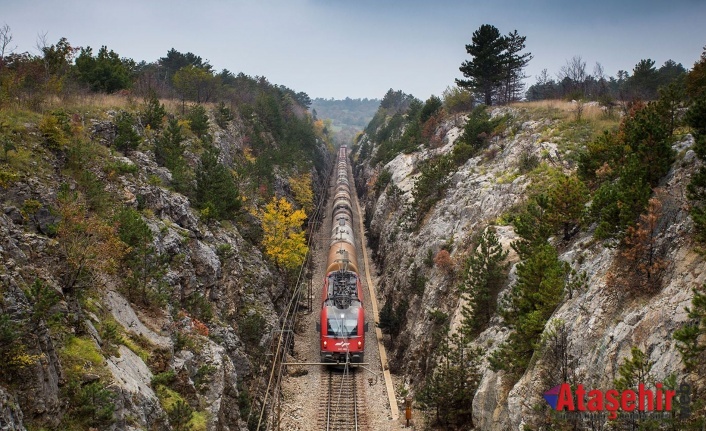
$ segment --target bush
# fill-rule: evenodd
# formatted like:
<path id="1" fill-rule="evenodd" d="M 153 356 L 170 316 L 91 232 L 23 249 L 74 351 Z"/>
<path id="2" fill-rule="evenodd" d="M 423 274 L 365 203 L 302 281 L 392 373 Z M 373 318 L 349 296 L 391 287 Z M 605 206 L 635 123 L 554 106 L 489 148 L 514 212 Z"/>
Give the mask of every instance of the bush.
<path id="1" fill-rule="evenodd" d="M 413 207 L 416 214 L 417 223 L 419 222 L 429 209 L 431 209 L 436 202 L 442 198 L 448 185 L 448 174 L 451 172 L 452 162 L 450 158 L 442 156 L 431 159 L 421 164 L 420 169 L 421 173 L 414 185 L 412 192 L 414 203 Z"/>
<path id="2" fill-rule="evenodd" d="M 504 119 L 499 117 L 491 120 L 491 116 L 487 111 L 487 107 L 483 105 L 477 107 L 470 113 L 459 142 L 464 142 L 470 146 L 474 155 L 481 149 L 487 146 L 493 133 L 495 129 Z"/>
<path id="3" fill-rule="evenodd" d="M 208 117 L 206 111 L 204 107 L 200 105 L 196 105 L 190 109 L 187 118 L 189 121 L 189 126 L 191 130 L 197 137 L 202 138 L 208 131 L 209 122 Z"/>
<path id="4" fill-rule="evenodd" d="M 234 118 L 231 109 L 226 106 L 224 102 L 221 101 L 218 105 L 214 113 L 215 120 L 217 125 L 223 129 L 227 127 L 228 122 L 232 121 Z"/>
<path id="5" fill-rule="evenodd" d="M 443 105 L 447 112 L 454 113 L 467 112 L 472 110 L 474 105 L 473 94 L 468 90 L 458 87 L 448 87 L 443 93 Z"/>
<path id="6" fill-rule="evenodd" d="M 445 273 L 449 275 L 453 273 L 455 265 L 448 251 L 442 249 L 435 255 L 434 262 L 437 267 Z"/>
<path id="7" fill-rule="evenodd" d="M 116 116 L 115 123 L 117 131 L 115 142 L 115 147 L 120 151 L 127 153 L 130 151 L 137 149 L 141 139 L 135 130 L 135 121 L 133 116 L 130 112 L 122 111 Z"/>
<path id="8" fill-rule="evenodd" d="M 143 111 L 141 113 L 141 118 L 144 126 L 154 129 L 161 129 L 166 112 L 164 105 L 160 103 L 155 91 L 154 90 L 150 90 L 147 98 L 145 99 Z"/>
<path id="9" fill-rule="evenodd" d="M 539 159 L 536 155 L 529 151 L 523 151 L 520 155 L 518 162 L 518 169 L 520 174 L 524 174 L 529 172 L 535 169 L 539 164 Z"/>
<path id="10" fill-rule="evenodd" d="M 67 130 L 67 125 L 61 121 L 56 115 L 50 114 L 43 117 L 39 124 L 39 128 L 42 133 L 44 139 L 44 143 L 47 148 L 54 151 L 64 150 L 70 142 L 69 134 L 71 129 Z"/>
<path id="11" fill-rule="evenodd" d="M 397 307 L 393 306 L 394 301 L 392 297 L 388 297 L 383 307 L 379 313 L 379 326 L 381 330 L 386 331 L 394 337 L 398 336 L 406 321 L 406 316 L 409 306 L 407 299 L 403 299 Z"/>
<path id="12" fill-rule="evenodd" d="M 164 372 L 156 374 L 152 377 L 151 382 L 152 387 L 155 388 L 160 385 L 167 386 L 168 388 L 171 384 L 175 382 L 176 378 L 176 374 L 175 374 L 174 370 L 169 370 Z"/>
<path id="13" fill-rule="evenodd" d="M 383 169 L 381 173 L 379 174 L 374 186 L 375 195 L 379 195 L 387 186 L 391 182 L 392 178 L 392 173 L 387 169 Z"/>

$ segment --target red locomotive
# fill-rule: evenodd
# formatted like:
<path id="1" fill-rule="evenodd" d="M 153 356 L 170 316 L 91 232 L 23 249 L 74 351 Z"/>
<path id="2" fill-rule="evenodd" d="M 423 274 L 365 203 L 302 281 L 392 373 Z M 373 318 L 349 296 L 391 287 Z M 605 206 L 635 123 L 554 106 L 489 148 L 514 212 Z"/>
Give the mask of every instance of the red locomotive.
<path id="1" fill-rule="evenodd" d="M 322 363 L 340 364 L 364 362 L 365 336 L 367 325 L 362 300 L 362 290 L 359 276 L 352 216 L 352 203 L 350 186 L 348 181 L 346 149 L 344 145 L 339 151 L 337 166 L 336 188 L 333 206 L 333 225 L 327 263 L 326 275 L 324 279 L 322 297 L 322 309 L 317 329 L 320 333 L 320 350 Z"/>

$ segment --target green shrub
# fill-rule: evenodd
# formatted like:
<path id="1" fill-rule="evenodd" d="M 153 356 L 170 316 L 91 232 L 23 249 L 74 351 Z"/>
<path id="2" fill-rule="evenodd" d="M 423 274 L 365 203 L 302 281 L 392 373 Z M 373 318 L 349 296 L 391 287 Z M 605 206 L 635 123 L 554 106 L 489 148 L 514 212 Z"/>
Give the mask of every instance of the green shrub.
<path id="1" fill-rule="evenodd" d="M 247 315 L 239 322 L 238 333 L 241 339 L 247 346 L 254 347 L 258 347 L 263 335 L 264 335 L 266 328 L 266 322 L 263 316 L 256 312 Z"/>
<path id="2" fill-rule="evenodd" d="M 55 151 L 63 150 L 70 144 L 70 129 L 67 130 L 66 126 L 57 115 L 50 114 L 43 117 L 39 124 L 39 128 L 44 139 L 44 145 L 49 149 Z"/>
<path id="3" fill-rule="evenodd" d="M 440 156 L 426 161 L 419 166 L 420 174 L 415 183 L 412 192 L 414 201 L 413 207 L 416 217 L 417 224 L 423 217 L 444 194 L 448 185 L 449 180 L 448 176 L 451 171 L 452 163 L 451 158 L 444 156 Z"/>
<path id="4" fill-rule="evenodd" d="M 143 110 L 141 113 L 142 122 L 144 126 L 154 129 L 161 129 L 166 112 L 164 105 L 160 103 L 155 91 L 150 89 L 148 96 L 145 100 Z"/>
<path id="5" fill-rule="evenodd" d="M 116 131 L 115 146 L 118 150 L 127 153 L 138 148 L 141 138 L 135 130 L 135 121 L 133 116 L 130 112 L 122 111 L 115 118 Z"/>
<path id="6" fill-rule="evenodd" d="M 214 114 L 215 120 L 217 125 L 223 129 L 227 127 L 228 122 L 232 121 L 234 118 L 231 109 L 226 106 L 224 102 L 221 101 L 216 108 Z"/>
<path id="7" fill-rule="evenodd" d="M 196 136 L 200 138 L 204 136 L 208 131 L 209 122 L 207 113 L 204 107 L 200 105 L 196 105 L 191 108 L 188 113 L 187 118 L 189 121 L 189 126 L 191 130 Z"/>
<path id="8" fill-rule="evenodd" d="M 104 167 L 104 172 L 110 176 L 115 174 L 119 175 L 128 174 L 133 174 L 137 173 L 139 169 L 137 165 L 133 163 L 127 163 L 119 160 L 115 160 L 106 164 Z"/>
<path id="9" fill-rule="evenodd" d="M 152 377 L 151 382 L 152 387 L 155 388 L 160 385 L 166 386 L 168 387 L 172 385 L 176 380 L 176 374 L 173 370 L 169 370 L 164 372 L 156 374 Z"/>
<path id="10" fill-rule="evenodd" d="M 381 173 L 379 174 L 374 186 L 375 195 L 379 195 L 387 186 L 391 182 L 392 178 L 392 173 L 387 169 L 383 169 Z"/>
<path id="11" fill-rule="evenodd" d="M 480 150 L 486 147 L 494 133 L 497 126 L 503 122 L 505 118 L 499 117 L 492 119 L 487 110 L 487 106 L 481 105 L 472 110 L 464 127 L 464 131 L 459 141 L 465 143 L 471 147 L 473 157 Z"/>
<path id="12" fill-rule="evenodd" d="M 536 155 L 529 151 L 523 151 L 520 155 L 518 162 L 518 169 L 521 174 L 525 174 L 535 169 L 539 165 L 540 161 Z"/>

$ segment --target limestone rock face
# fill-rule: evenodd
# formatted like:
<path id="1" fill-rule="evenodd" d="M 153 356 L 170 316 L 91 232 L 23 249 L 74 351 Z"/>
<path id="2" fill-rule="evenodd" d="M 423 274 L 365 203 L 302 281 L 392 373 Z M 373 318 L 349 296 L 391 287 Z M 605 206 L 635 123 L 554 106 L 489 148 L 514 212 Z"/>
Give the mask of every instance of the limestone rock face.
<path id="1" fill-rule="evenodd" d="M 416 227 L 411 228 L 407 213 L 420 163 L 437 155 L 449 153 L 463 130 L 464 117 L 439 125 L 443 138 L 438 148 L 425 148 L 409 154 L 401 154 L 383 167 L 393 175 L 390 184 L 377 195 L 372 186 L 383 168 L 370 164 L 379 144 L 364 134 L 360 145 L 370 145 L 370 156 L 355 165 L 356 183 L 370 221 L 368 233 L 378 262 L 380 303 L 391 300 L 397 305 L 404 299 L 409 305 L 400 334 L 388 342 L 391 369 L 409 381 L 422 383 L 433 367 L 428 350 L 437 327 L 430 313 L 441 312 L 447 315 L 452 330 L 460 324 L 463 303 L 453 281 L 429 261 L 442 247 L 449 250 L 457 266 L 463 259 L 461 251 L 472 236 L 493 223 L 503 248 L 509 251 L 510 272 L 506 286 L 499 296 L 499 302 L 516 280 L 515 273 L 518 257 L 509 245 L 518 238 L 503 216 L 525 200 L 529 189 L 540 186 L 519 169 L 523 159 L 531 157 L 568 172 L 575 168 L 570 151 L 560 140 L 552 141 L 558 134 L 556 120 L 523 120 L 522 110 L 513 108 L 494 108 L 491 115 L 510 115 L 510 131 L 493 140 L 487 150 L 470 159 L 448 176 L 449 188 Z M 706 281 L 703 257 L 696 253 L 691 238 L 693 224 L 686 210 L 685 189 L 697 162 L 692 153 L 693 138 L 688 135 L 673 146 L 682 155 L 662 183 L 663 211 L 668 227 L 659 233 L 656 246 L 664 248 L 669 265 L 660 292 L 635 299 L 623 298 L 606 288 L 606 276 L 615 268 L 617 251 L 593 239 L 594 226 L 590 226 L 567 242 L 551 237 L 550 242 L 557 247 L 561 260 L 568 262 L 579 273 L 585 272 L 589 280 L 585 288 L 567 293 L 550 320 L 562 320 L 567 328 L 572 349 L 577 358 L 575 372 L 586 384 L 606 388 L 612 385 L 620 365 L 635 345 L 645 352 L 651 362 L 653 375 L 659 381 L 672 374 L 684 379 L 680 356 L 671 335 L 688 320 L 684 308 L 690 304 L 692 288 Z M 485 430 L 517 430 L 538 424 L 535 406 L 542 406 L 547 364 L 538 353 L 522 377 L 515 384 L 502 372 L 492 372 L 484 356 L 480 384 L 472 404 L 474 427 Z M 496 349 L 507 337 L 509 331 L 497 315 L 491 319 L 490 326 L 473 342 L 487 354 Z M 422 295 L 410 292 L 412 267 L 420 268 L 427 280 Z"/>
<path id="2" fill-rule="evenodd" d="M 131 422 L 136 422 L 140 426 L 148 429 L 161 421 L 165 414 L 156 394 L 151 386 L 152 373 L 142 359 L 122 344 L 118 349 L 119 356 L 108 358 L 107 363 L 108 368 L 112 375 L 114 386 L 111 390 L 117 395 L 116 422 L 116 429 L 120 429 L 121 425 L 125 427 L 129 415 Z"/>
<path id="3" fill-rule="evenodd" d="M 112 394 L 114 423 L 103 428 L 112 431 L 153 429 L 170 430 L 169 411 L 175 401 L 161 385 L 180 394 L 207 430 L 232 431 L 248 429 L 240 415 L 244 398 L 238 389 L 256 381 L 261 364 L 254 360 L 253 343 L 266 350 L 272 328 L 279 324 L 280 311 L 289 298 L 283 275 L 273 269 L 254 244 L 259 221 L 248 213 L 240 221 L 203 221 L 189 198 L 167 187 L 173 179 L 169 170 L 156 164 L 151 146 L 154 134 L 145 133 L 142 147 L 123 156 L 104 148 L 94 149 L 108 163 L 128 168 L 126 174 L 86 165 L 117 205 L 137 209 L 153 235 L 153 254 L 159 257 L 153 286 L 155 295 L 146 306 L 141 287 L 123 282 L 135 268 L 117 267 L 115 272 L 92 274 L 83 286 L 81 301 L 61 284 L 66 259 L 56 229 L 60 222 L 57 193 L 63 183 L 70 192 L 81 186 L 62 172 L 65 162 L 54 155 L 46 156 L 48 168 L 0 189 L 3 205 L 0 214 L 0 316 L 3 330 L 20 328 L 27 336 L 17 342 L 30 364 L 11 369 L 0 363 L 0 430 L 57 429 L 73 407 L 66 394 L 69 386 L 98 382 Z M 245 126 L 236 117 L 224 130 L 212 123 L 213 145 L 220 149 L 219 160 L 230 168 L 244 157 Z M 62 365 L 70 354 L 64 351 L 66 338 L 80 338 L 90 352 L 79 351 L 80 356 L 94 354 L 105 360 L 93 367 L 86 358 L 82 366 L 91 370 L 74 372 L 74 382 Z M 87 128 L 93 142 L 108 147 L 113 144 L 117 131 L 111 119 L 92 121 Z M 59 304 L 36 314 L 37 300 L 28 292 L 36 279 L 56 292 Z M 257 313 L 264 323 L 255 329 L 259 338 L 247 346 L 242 339 L 241 319 Z M 315 194 L 324 193 L 328 173 L 312 170 Z M 291 194 L 287 181 L 291 173 L 277 171 L 275 188 L 282 194 Z M 199 160 L 193 142 L 187 141 L 186 162 L 194 168 Z M 50 319 L 57 312 L 61 331 L 53 331 Z M 317 142 L 323 160 L 330 156 L 323 142 Z"/>
<path id="4" fill-rule="evenodd" d="M 0 387 L 0 430 L 5 431 L 27 431 L 23 424 L 23 412 L 19 409 L 17 400 L 7 392 L 4 388 Z"/>

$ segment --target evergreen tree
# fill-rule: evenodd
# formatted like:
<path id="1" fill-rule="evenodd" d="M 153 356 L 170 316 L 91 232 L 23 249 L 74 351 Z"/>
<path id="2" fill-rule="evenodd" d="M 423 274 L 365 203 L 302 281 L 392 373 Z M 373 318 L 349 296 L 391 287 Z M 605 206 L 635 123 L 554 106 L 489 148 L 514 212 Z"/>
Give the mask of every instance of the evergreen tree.
<path id="1" fill-rule="evenodd" d="M 436 424 L 444 426 L 458 426 L 463 425 L 473 428 L 472 405 L 473 398 L 479 385 L 481 376 L 479 363 L 482 356 L 482 350 L 468 346 L 465 338 L 457 333 L 445 337 L 436 352 L 436 358 L 439 363 L 434 372 L 428 375 L 424 385 L 417 396 L 417 400 L 420 404 L 422 409 L 435 411 Z"/>
<path id="2" fill-rule="evenodd" d="M 704 49 L 699 60 L 694 65 L 692 69 L 685 78 L 686 91 L 689 97 L 695 100 L 706 92 L 706 46 Z"/>
<path id="3" fill-rule="evenodd" d="M 227 123 L 234 119 L 231 109 L 226 106 L 224 102 L 221 101 L 217 106 L 214 114 L 217 125 L 223 129 L 227 128 Z M 315 112 L 314 114 L 314 120 L 315 118 Z"/>
<path id="4" fill-rule="evenodd" d="M 155 157 L 157 164 L 171 169 L 178 165 L 183 157 L 184 149 L 183 141 L 185 140 L 181 126 L 176 118 L 170 118 L 167 127 L 160 137 L 156 139 L 155 146 Z"/>
<path id="5" fill-rule="evenodd" d="M 679 329 L 674 334 L 674 338 L 677 342 L 677 348 L 682 356 L 682 360 L 687 370 L 691 372 L 698 371 L 703 372 L 706 364 L 706 358 L 703 353 L 706 352 L 706 323 L 706 285 L 702 285 L 693 289 L 693 297 L 691 301 L 691 307 L 686 309 L 688 313 L 688 317 L 692 320 Z"/>
<path id="6" fill-rule="evenodd" d="M 196 172 L 196 204 L 202 211 L 202 215 L 206 215 L 209 218 L 221 219 L 232 218 L 239 209 L 241 205 L 241 201 L 237 187 L 231 174 L 225 166 L 218 162 L 219 150 L 214 147 L 210 147 L 202 154 L 199 166 Z"/>
<path id="7" fill-rule="evenodd" d="M 116 136 L 114 144 L 117 149 L 125 153 L 136 149 L 140 142 L 140 137 L 134 128 L 134 117 L 129 112 L 121 111 L 116 117 L 115 123 L 116 125 Z"/>
<path id="8" fill-rule="evenodd" d="M 156 93 L 153 89 L 150 89 L 147 97 L 145 98 L 143 110 L 141 116 L 144 127 L 149 127 L 156 130 L 161 129 L 166 112 L 164 105 L 159 100 Z"/>
<path id="9" fill-rule="evenodd" d="M 504 89 L 504 99 L 505 103 L 511 102 L 517 100 L 523 92 L 524 87 L 522 80 L 527 77 L 522 71 L 532 58 L 532 53 L 521 53 L 525 48 L 526 36 L 520 36 L 516 29 L 505 37 L 507 46 L 505 54 L 505 78 L 503 83 Z"/>
<path id="10" fill-rule="evenodd" d="M 567 270 L 566 265 L 559 260 L 556 250 L 548 242 L 534 247 L 532 253 L 517 266 L 517 281 L 504 301 L 500 314 L 508 325 L 514 329 L 507 341 L 491 354 L 490 363 L 494 370 L 505 370 L 517 376 L 524 372 L 537 346 L 546 323 L 563 297 L 565 281 Z"/>
<path id="11" fill-rule="evenodd" d="M 204 107 L 200 105 L 194 105 L 189 111 L 187 118 L 189 121 L 189 126 L 191 130 L 197 137 L 202 138 L 208 131 L 209 121 L 208 116 Z"/>
<path id="12" fill-rule="evenodd" d="M 172 184 L 177 191 L 189 193 L 190 189 L 190 174 L 183 156 L 185 151 L 184 142 L 185 138 L 183 134 L 182 128 L 176 118 L 171 118 L 166 129 L 155 141 L 155 158 L 158 165 L 166 167 L 171 171 L 172 177 Z"/>
<path id="13" fill-rule="evenodd" d="M 464 61 L 459 69 L 467 80 L 456 79 L 456 83 L 460 87 L 471 89 L 482 94 L 486 105 L 491 106 L 499 86 L 507 74 L 505 74 L 507 39 L 502 36 L 497 28 L 488 24 L 484 24 L 472 34 L 472 44 L 466 45 L 466 51 L 473 59 L 469 61 Z"/>
<path id="14" fill-rule="evenodd" d="M 469 257 L 466 262 L 465 277 L 464 283 L 461 289 L 468 302 L 462 309 L 463 321 L 463 331 L 471 336 L 480 333 L 490 320 L 496 309 L 496 298 L 506 278 L 506 272 L 508 264 L 504 263 L 509 251 L 504 252 L 493 227 L 489 227 L 479 238 L 477 248 Z"/>
<path id="15" fill-rule="evenodd" d="M 127 289 L 127 296 L 130 301 L 136 301 L 138 292 L 142 304 L 149 305 L 151 301 L 149 287 L 151 283 L 158 279 L 163 270 L 159 255 L 152 243 L 154 236 L 151 230 L 138 211 L 131 208 L 125 208 L 116 214 L 116 221 L 118 225 L 118 234 L 121 240 L 130 247 L 123 259 L 123 264 L 126 270 L 126 275 L 123 280 Z M 159 295 L 155 295 L 156 300 L 162 300 Z"/>
<path id="16" fill-rule="evenodd" d="M 702 166 L 693 176 L 688 188 L 688 197 L 691 202 L 691 208 L 690 213 L 695 225 L 697 233 L 697 238 L 701 243 L 706 243 L 706 167 Z M 694 150 L 701 160 L 706 160 L 706 91 L 691 105 L 686 117 L 687 124 L 692 128 L 692 132 L 695 140 Z"/>
<path id="17" fill-rule="evenodd" d="M 512 244 L 513 249 L 517 252 L 521 259 L 525 259 L 532 255 L 534 249 L 539 246 L 545 244 L 547 239 L 553 234 L 554 228 L 549 219 L 549 201 L 546 195 L 540 194 L 531 199 L 524 210 L 513 221 L 513 225 L 520 238 Z"/>
<path id="18" fill-rule="evenodd" d="M 424 123 L 441 109 L 443 105 L 443 103 L 439 97 L 432 95 L 424 104 L 421 110 L 419 119 L 420 123 Z"/>
<path id="19" fill-rule="evenodd" d="M 91 47 L 81 49 L 81 53 L 76 60 L 75 64 L 80 80 L 90 85 L 92 91 L 102 91 L 107 93 L 111 93 L 129 87 L 131 83 L 131 74 L 134 67 L 134 61 L 127 59 L 121 59 L 118 54 L 111 50 L 109 52 L 106 46 L 102 46 L 95 58 Z"/>
<path id="20" fill-rule="evenodd" d="M 653 60 L 649 59 L 641 59 L 636 65 L 633 70 L 633 74 L 628 81 L 628 86 L 634 97 L 643 100 L 652 100 L 656 99 L 657 93 L 657 89 L 659 82 L 659 77 Z"/>
<path id="21" fill-rule="evenodd" d="M 548 199 L 551 208 L 548 215 L 548 221 L 554 225 L 560 227 L 563 232 L 563 238 L 565 241 L 570 239 L 580 225 L 582 216 L 585 209 L 585 205 L 589 198 L 589 191 L 580 179 L 575 175 L 571 175 L 559 174 L 548 191 Z"/>
<path id="22" fill-rule="evenodd" d="M 170 424 L 174 431 L 189 431 L 193 429 L 190 423 L 193 413 L 193 408 L 182 399 L 177 399 L 168 411 L 168 416 Z"/>

